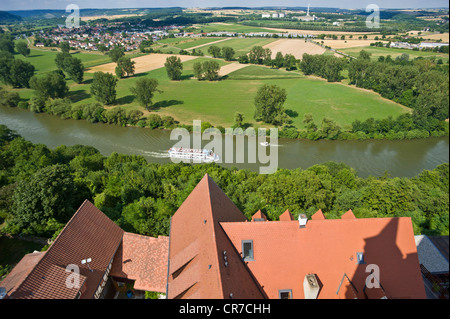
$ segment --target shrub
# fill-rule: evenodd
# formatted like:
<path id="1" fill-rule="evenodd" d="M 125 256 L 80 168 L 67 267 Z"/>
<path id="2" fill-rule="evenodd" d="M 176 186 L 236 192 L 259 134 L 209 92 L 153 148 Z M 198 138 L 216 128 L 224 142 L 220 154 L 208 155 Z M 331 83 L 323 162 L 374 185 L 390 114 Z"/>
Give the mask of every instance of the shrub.
<path id="1" fill-rule="evenodd" d="M 150 114 L 147 119 L 148 125 L 150 128 L 154 129 L 159 127 L 163 125 L 163 124 L 162 120 L 160 116 L 156 114 Z"/>

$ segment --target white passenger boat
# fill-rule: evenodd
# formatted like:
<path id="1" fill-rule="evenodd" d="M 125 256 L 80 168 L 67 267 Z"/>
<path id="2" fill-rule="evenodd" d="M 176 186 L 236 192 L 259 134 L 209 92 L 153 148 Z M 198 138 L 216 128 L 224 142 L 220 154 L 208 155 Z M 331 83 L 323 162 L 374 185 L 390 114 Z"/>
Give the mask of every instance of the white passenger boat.
<path id="1" fill-rule="evenodd" d="M 212 150 L 202 149 L 197 149 L 177 148 L 170 148 L 168 151 L 169 155 L 171 158 L 175 158 L 195 160 L 199 160 L 205 162 L 215 162 L 219 160 L 220 159 L 219 155 L 215 154 Z"/>

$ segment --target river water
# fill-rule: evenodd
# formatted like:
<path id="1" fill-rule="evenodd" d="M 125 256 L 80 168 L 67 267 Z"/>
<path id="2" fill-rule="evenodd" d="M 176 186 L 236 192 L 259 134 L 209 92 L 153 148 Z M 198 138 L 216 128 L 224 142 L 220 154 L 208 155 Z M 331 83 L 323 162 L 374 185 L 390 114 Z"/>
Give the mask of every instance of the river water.
<path id="1" fill-rule="evenodd" d="M 386 170 L 391 176 L 406 177 L 413 177 L 425 169 L 433 169 L 438 165 L 449 161 L 449 137 L 396 141 L 380 140 L 354 141 L 334 141 L 322 140 L 318 141 L 283 139 L 278 140 L 278 168 L 294 169 L 299 167 L 305 169 L 313 165 L 330 161 L 343 162 L 354 168 L 358 173 L 362 177 L 383 175 Z M 64 144 L 68 146 L 78 144 L 89 145 L 95 147 L 104 155 L 109 155 L 113 152 L 128 154 L 142 155 L 150 162 L 167 163 L 171 161 L 167 154 L 167 150 L 175 144 L 177 140 L 170 140 L 170 130 L 152 130 L 147 128 L 125 127 L 100 123 L 92 124 L 82 120 L 63 120 L 55 116 L 44 114 L 37 114 L 21 109 L 0 107 L 0 124 L 6 125 L 31 142 L 44 144 L 51 148 Z M 258 163 L 249 163 L 219 164 L 228 167 L 235 167 L 248 169 L 258 172 L 263 164 Z M 247 142 L 244 148 L 245 159 L 247 159 L 247 146 Z M 243 151 L 235 149 L 236 154 Z"/>

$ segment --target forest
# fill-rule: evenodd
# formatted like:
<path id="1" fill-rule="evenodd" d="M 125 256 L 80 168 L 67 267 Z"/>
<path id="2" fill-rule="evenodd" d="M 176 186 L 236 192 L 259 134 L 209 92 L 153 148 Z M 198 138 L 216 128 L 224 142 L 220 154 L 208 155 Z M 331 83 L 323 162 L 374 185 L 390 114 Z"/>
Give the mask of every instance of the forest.
<path id="1" fill-rule="evenodd" d="M 359 177 L 354 169 L 342 163 L 330 162 L 315 165 L 308 168 L 280 169 L 274 174 L 262 175 L 246 170 L 224 168 L 216 164 L 163 164 L 149 163 L 142 156 L 114 154 L 105 157 L 95 148 L 81 145 L 69 146 L 64 145 L 51 149 L 41 144 L 32 144 L 3 125 L 0 128 L 0 233 L 14 235 L 23 234 L 50 238 L 58 233 L 86 198 L 126 231 L 150 236 L 169 235 L 170 219 L 204 175 L 208 173 L 217 184 L 245 215 L 249 219 L 259 208 L 272 220 L 276 220 L 287 209 L 297 218 L 300 213 L 304 213 L 309 217 L 321 208 L 327 218 L 338 218 L 351 208 L 357 218 L 392 217 L 406 216 L 411 217 L 415 234 L 449 235 L 449 166 L 447 162 L 431 170 L 425 170 L 411 178 L 390 177 L 388 171 L 382 176 Z"/>

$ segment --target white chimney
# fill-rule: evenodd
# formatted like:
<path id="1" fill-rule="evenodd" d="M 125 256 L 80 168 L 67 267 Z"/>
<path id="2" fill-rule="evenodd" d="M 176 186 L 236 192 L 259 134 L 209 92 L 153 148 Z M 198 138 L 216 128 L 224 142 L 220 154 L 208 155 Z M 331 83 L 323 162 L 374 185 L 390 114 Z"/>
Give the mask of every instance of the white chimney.
<path id="1" fill-rule="evenodd" d="M 299 227 L 301 228 L 305 228 L 307 223 L 307 218 L 306 214 L 300 214 L 298 218 L 299 223 Z"/>
<path id="2" fill-rule="evenodd" d="M 315 274 L 309 274 L 305 276 L 303 284 L 304 289 L 304 293 L 305 299 L 317 299 L 317 298 L 320 288 L 317 278 Z"/>

